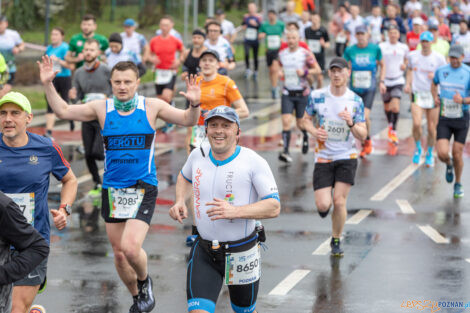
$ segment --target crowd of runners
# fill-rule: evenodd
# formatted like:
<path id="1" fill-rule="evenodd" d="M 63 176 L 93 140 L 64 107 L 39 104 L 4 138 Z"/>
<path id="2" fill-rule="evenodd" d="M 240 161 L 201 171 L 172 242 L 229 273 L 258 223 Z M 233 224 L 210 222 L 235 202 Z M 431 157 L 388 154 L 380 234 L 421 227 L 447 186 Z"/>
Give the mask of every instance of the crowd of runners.
<path id="1" fill-rule="evenodd" d="M 268 77 L 273 106 L 280 100 L 282 138 L 280 142 L 279 162 L 292 163 L 291 140 L 294 134 L 303 154 L 314 154 L 313 188 L 316 208 L 324 219 L 332 207 L 331 255 L 342 257 L 341 238 L 347 215 L 347 197 L 354 183 L 358 162 L 372 153 L 371 110 L 379 104 L 376 95 L 378 90 L 388 125 L 388 155 L 395 156 L 398 150 L 398 129 L 402 98 L 409 97 L 412 126 L 408 131 L 416 145 L 410 163 L 434 167 L 437 158 L 446 165 L 445 180 L 453 185 L 453 198 L 464 197 L 462 182 L 463 155 L 469 124 L 470 86 L 470 5 L 466 0 L 434 1 L 427 7 L 417 0 L 401 4 L 374 5 L 368 13 L 347 2 L 340 5 L 329 20 L 324 20 L 312 1 L 304 1 L 304 7 L 299 9 L 294 1 L 286 2 L 283 13 L 271 9 L 261 10 L 251 2 L 240 26 L 228 21 L 223 10 L 207 18 L 203 27 L 193 30 L 190 42 L 183 42 L 171 16 L 161 17 L 155 36 L 148 38 L 137 32 L 137 22 L 130 18 L 123 21 L 123 31 L 112 33 L 108 38 L 99 34 L 96 17 L 89 14 L 82 16 L 80 32 L 64 42 L 65 30 L 55 26 L 50 33 L 51 42 L 38 65 L 47 103 L 46 126 L 43 136 L 26 130 L 33 118 L 30 100 L 15 90 L 16 56 L 26 47 L 18 32 L 9 28 L 7 17 L 0 16 L 0 252 L 0 312 L 29 313 L 37 293 L 46 289 L 47 258 L 50 242 L 50 216 L 57 230 L 65 229 L 77 192 L 77 179 L 53 136 L 56 118 L 69 120 L 71 132 L 80 120 L 83 144 L 78 149 L 83 155 L 94 184 L 86 197 L 91 204 L 82 206 L 82 214 L 92 226 L 101 213 L 113 251 L 116 271 L 129 292 L 129 312 L 151 312 L 155 306 L 152 277 L 143 245 L 153 216 L 158 190 L 155 156 L 156 120 L 161 119 L 166 123 L 162 131 L 173 132 L 175 125 L 187 128 L 185 146 L 188 157 L 177 178 L 175 203 L 168 212 L 179 223 L 190 216 L 193 233 L 186 241 L 190 248 L 186 287 L 189 313 L 214 312 L 222 284 L 228 285 L 233 312 L 255 312 L 260 276 L 260 243 L 266 239 L 261 220 L 278 216 L 281 210 L 281 202 L 270 164 L 253 150 L 237 145 L 242 132 L 241 122 L 251 112 L 230 74 L 237 67 L 242 67 L 246 80 Z M 50 174 L 61 181 L 60 206 L 50 208 L 47 201 Z M 139 80 L 147 71 L 153 72 L 156 98 L 138 95 Z M 186 108 L 178 109 L 175 105 L 177 81 L 183 81 L 187 87 L 178 94 L 185 98 Z M 259 71 L 259 50 L 264 46 L 267 71 Z M 235 55 L 235 44 L 242 41 L 245 56 Z M 97 160 L 105 163 L 104 175 L 100 175 Z"/>

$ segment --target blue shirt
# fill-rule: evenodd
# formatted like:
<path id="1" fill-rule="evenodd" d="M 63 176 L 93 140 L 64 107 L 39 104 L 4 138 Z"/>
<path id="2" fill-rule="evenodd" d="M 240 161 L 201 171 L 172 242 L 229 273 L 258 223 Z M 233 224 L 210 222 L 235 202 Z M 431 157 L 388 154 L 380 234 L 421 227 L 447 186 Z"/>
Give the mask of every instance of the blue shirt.
<path id="1" fill-rule="evenodd" d="M 69 49 L 69 45 L 65 42 L 62 43 L 62 44 L 56 47 L 49 45 L 46 50 L 46 55 L 51 56 L 53 55 L 62 60 L 65 60 L 65 57 Z M 71 70 L 67 68 L 60 66 L 60 64 L 56 64 L 56 62 L 54 62 L 53 67 L 54 65 L 54 70 L 60 70 L 60 71 L 57 75 L 57 77 L 70 77 L 71 75 Z"/>
<path id="2" fill-rule="evenodd" d="M 464 98 L 469 96 L 470 84 L 470 72 L 469 67 L 463 65 L 458 68 L 454 68 L 449 64 L 443 66 L 438 68 L 435 73 L 433 83 L 440 86 L 440 97 L 441 101 L 440 112 L 440 116 L 443 117 L 446 103 L 447 102 L 453 99 L 454 94 L 457 92 Z M 462 117 L 468 118 L 468 113 L 469 105 L 460 105 Z"/>
<path id="3" fill-rule="evenodd" d="M 34 227 L 46 240 L 49 244 L 50 238 L 50 228 L 49 211 L 47 198 L 51 172 L 57 180 L 61 180 L 68 172 L 70 168 L 69 164 L 65 159 L 59 146 L 48 138 L 35 134 L 27 132 L 29 139 L 27 144 L 22 147 L 8 147 L 3 141 L 3 136 L 0 136 L 0 178 L 0 190 L 5 193 L 12 194 L 34 193 L 34 219 L 33 223 Z"/>

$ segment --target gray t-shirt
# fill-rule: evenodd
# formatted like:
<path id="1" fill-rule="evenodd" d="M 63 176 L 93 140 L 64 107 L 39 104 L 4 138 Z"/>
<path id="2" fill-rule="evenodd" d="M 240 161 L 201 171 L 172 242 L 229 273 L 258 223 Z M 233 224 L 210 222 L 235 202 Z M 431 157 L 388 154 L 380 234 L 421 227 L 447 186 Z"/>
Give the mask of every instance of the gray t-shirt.
<path id="1" fill-rule="evenodd" d="M 108 96 L 112 94 L 112 91 L 110 81 L 110 74 L 111 70 L 109 68 L 106 64 L 100 63 L 98 67 L 92 71 L 87 71 L 84 66 L 81 67 L 75 72 L 72 85 L 76 88 L 77 92 L 77 98 L 81 100 L 87 100 L 89 101 L 98 99 L 96 94 L 100 94 Z"/>
<path id="2" fill-rule="evenodd" d="M 286 12 L 284 12 L 279 15 L 279 19 L 284 22 L 287 27 L 287 23 L 288 24 L 293 22 L 299 24 L 299 23 L 301 20 L 301 18 L 297 13 L 289 14 Z"/>

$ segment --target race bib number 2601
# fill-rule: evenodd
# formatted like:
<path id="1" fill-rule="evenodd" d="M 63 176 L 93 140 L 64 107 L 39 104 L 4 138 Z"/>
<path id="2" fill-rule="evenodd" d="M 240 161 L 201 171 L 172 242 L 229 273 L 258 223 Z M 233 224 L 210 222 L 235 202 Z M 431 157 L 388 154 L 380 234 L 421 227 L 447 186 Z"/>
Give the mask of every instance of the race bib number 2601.
<path id="1" fill-rule="evenodd" d="M 259 280 L 261 272 L 261 266 L 260 249 L 258 244 L 246 251 L 234 253 L 226 253 L 225 280 L 225 285 L 243 285 L 250 284 Z"/>

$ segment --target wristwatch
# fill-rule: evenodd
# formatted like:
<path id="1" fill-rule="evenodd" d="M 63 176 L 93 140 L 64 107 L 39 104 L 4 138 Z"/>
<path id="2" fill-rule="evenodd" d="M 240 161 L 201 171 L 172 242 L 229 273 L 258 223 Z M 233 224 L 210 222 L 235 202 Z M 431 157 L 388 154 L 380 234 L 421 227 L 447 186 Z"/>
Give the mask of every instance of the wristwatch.
<path id="1" fill-rule="evenodd" d="M 68 204 L 61 204 L 59 208 L 59 209 L 63 208 L 65 211 L 68 217 L 69 216 L 71 215 L 71 206 Z"/>

